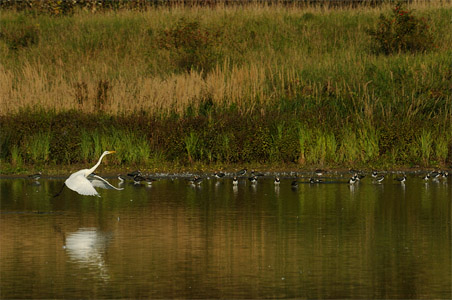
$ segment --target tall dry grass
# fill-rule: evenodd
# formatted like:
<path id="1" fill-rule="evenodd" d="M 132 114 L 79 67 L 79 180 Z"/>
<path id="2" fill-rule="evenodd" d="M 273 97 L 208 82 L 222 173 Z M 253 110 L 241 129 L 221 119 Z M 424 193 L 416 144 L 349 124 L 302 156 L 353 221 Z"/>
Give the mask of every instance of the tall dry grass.
<path id="1" fill-rule="evenodd" d="M 301 108 L 311 105 L 324 105 L 334 99 L 344 114 L 363 110 L 362 118 L 393 116 L 402 109 L 405 117 L 411 118 L 431 106 L 436 110 L 441 110 L 447 120 L 451 113 L 444 108 L 452 103 L 446 87 L 450 82 L 450 47 L 452 37 L 444 33 L 452 31 L 452 24 L 448 21 L 452 15 L 452 4 L 438 1 L 428 3 L 416 2 L 410 5 L 418 14 L 431 19 L 432 29 L 436 37 L 436 50 L 430 53 L 415 55 L 375 56 L 369 49 L 369 37 L 365 31 L 376 24 L 379 14 L 390 11 L 390 6 L 330 9 L 323 7 L 294 7 L 251 5 L 244 7 L 187 7 L 157 8 L 141 13 L 126 11 L 95 13 L 80 11 L 71 16 L 54 17 L 42 15 L 26 19 L 22 12 L 3 11 L 2 24 L 6 29 L 22 20 L 24 24 L 38 24 L 40 35 L 39 43 L 19 50 L 9 49 L 5 42 L 0 41 L 0 115 L 5 115 L 29 107 L 38 107 L 56 111 L 77 110 L 88 113 L 99 111 L 117 115 L 143 111 L 156 116 L 174 114 L 182 115 L 190 108 L 195 110 L 206 101 L 211 101 L 215 108 L 236 108 L 242 115 L 277 107 L 282 99 L 296 99 Z M 182 71 L 170 59 L 175 56 L 171 49 L 159 47 L 158 40 L 165 31 L 175 27 L 180 20 L 196 21 L 207 33 L 219 35 L 212 46 L 220 54 L 212 67 L 207 70 Z"/>

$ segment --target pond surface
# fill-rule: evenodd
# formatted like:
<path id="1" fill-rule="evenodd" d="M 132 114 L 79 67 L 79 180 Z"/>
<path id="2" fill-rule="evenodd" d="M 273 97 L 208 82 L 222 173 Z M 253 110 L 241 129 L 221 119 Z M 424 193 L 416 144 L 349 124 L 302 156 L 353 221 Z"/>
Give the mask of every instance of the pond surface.
<path id="1" fill-rule="evenodd" d="M 1 196 L 0 285 L 1 298 L 361 298 L 436 298 L 451 299 L 451 215 L 452 179 L 424 182 L 419 175 L 409 175 L 406 184 L 397 183 L 389 175 L 381 185 L 367 177 L 352 186 L 346 183 L 346 177 L 336 179 L 326 178 L 326 183 L 315 184 L 301 183 L 297 189 L 291 188 L 291 179 L 282 179 L 279 187 L 275 187 L 272 178 L 262 178 L 254 187 L 245 178 L 234 188 L 230 178 L 205 180 L 198 186 L 190 186 L 184 178 L 158 180 L 151 186 L 126 183 L 123 191 L 99 190 L 101 197 L 81 196 L 66 188 L 58 198 L 51 197 L 60 190 L 63 180 L 41 179 L 38 183 L 25 179 L 0 179 Z M 117 178 L 109 181 L 117 186 Z"/>

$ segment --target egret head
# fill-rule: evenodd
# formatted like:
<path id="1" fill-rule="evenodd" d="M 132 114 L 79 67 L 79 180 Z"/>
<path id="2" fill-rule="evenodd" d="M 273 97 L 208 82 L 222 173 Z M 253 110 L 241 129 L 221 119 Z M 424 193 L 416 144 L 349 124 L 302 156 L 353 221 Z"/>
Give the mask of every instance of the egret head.
<path id="1" fill-rule="evenodd" d="M 116 151 L 106 151 L 103 153 L 110 154 L 116 153 Z"/>

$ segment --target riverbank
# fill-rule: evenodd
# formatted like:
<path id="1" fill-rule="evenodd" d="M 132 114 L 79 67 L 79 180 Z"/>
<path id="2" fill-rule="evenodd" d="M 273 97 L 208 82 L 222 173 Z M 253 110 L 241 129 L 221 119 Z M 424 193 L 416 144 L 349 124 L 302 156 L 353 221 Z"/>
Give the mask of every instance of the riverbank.
<path id="1" fill-rule="evenodd" d="M 2 173 L 15 174 L 29 170 L 93 164 L 104 150 L 117 150 L 116 154 L 107 161 L 118 170 L 130 167 L 165 170 L 176 170 L 194 166 L 253 165 L 295 166 L 302 169 L 339 168 L 393 169 L 410 167 L 443 168 L 452 163 L 452 76 L 450 66 L 452 35 L 452 4 L 438 1 L 408 3 L 405 11 L 390 5 L 332 8 L 314 6 L 300 7 L 253 5 L 238 7 L 158 7 L 139 12 L 125 9 L 98 12 L 82 10 L 56 16 L 48 13 L 8 10 L 2 11 L 0 46 L 0 56 L 4 58 L 0 67 L 0 160 Z M 378 53 L 371 31 L 378 29 L 381 15 L 402 23 L 415 19 L 431 36 L 431 48 L 401 50 L 390 53 Z"/>

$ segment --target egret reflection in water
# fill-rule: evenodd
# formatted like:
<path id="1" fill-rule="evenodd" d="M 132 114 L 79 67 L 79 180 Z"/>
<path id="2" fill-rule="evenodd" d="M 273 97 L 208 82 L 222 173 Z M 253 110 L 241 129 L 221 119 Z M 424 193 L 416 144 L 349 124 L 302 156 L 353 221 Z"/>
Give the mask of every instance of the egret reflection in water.
<path id="1" fill-rule="evenodd" d="M 71 260 L 77 263 L 81 267 L 85 267 L 95 271 L 103 280 L 109 280 L 108 268 L 105 262 L 104 255 L 109 244 L 112 238 L 112 234 L 107 234 L 100 232 L 95 228 L 80 228 L 79 230 L 66 236 L 65 243 L 65 248 Z"/>

